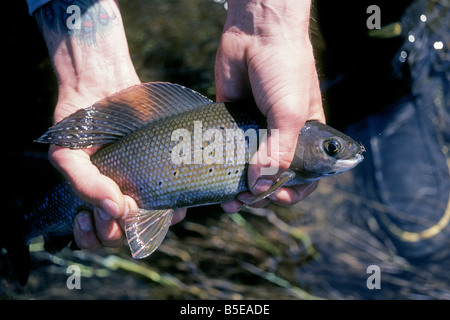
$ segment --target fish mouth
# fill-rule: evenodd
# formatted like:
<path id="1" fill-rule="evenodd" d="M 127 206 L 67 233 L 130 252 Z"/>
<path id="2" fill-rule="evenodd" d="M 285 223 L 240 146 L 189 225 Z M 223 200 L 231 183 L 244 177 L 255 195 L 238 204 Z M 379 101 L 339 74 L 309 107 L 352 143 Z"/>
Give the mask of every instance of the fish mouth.
<path id="1" fill-rule="evenodd" d="M 365 149 L 362 149 L 361 153 L 356 155 L 356 159 L 354 159 L 355 163 L 355 165 L 356 165 L 363 161 L 364 159 L 364 155 L 363 157 L 362 152 L 365 152 Z"/>
<path id="2" fill-rule="evenodd" d="M 343 172 L 348 170 L 354 167 L 360 163 L 364 160 L 364 156 L 361 154 L 357 154 L 351 159 L 337 160 L 335 168 L 337 169 L 333 172 L 338 173 Z"/>

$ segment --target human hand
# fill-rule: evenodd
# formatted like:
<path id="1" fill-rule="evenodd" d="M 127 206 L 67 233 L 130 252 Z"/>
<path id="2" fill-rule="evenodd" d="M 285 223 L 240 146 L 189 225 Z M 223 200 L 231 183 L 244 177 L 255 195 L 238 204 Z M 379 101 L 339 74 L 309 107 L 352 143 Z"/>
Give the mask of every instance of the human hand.
<path id="1" fill-rule="evenodd" d="M 49 152 L 49 159 L 55 168 L 62 173 L 80 198 L 94 206 L 93 212 L 82 211 L 75 217 L 73 230 L 75 241 L 78 247 L 84 249 L 93 249 L 102 246 L 116 247 L 122 244 L 124 239 L 123 226 L 123 220 L 128 210 L 138 207 L 131 197 L 124 196 L 115 182 L 109 178 L 101 174 L 90 160 L 90 156 L 100 147 L 74 150 L 50 145 Z M 96 95 L 89 92 L 84 92 L 77 94 L 69 94 L 63 101 L 59 100 L 55 109 L 54 118 L 56 123 L 80 108 L 89 106 L 98 101 L 101 95 Z"/>
<path id="2" fill-rule="evenodd" d="M 97 12 L 102 12 L 102 21 L 88 20 L 92 27 L 92 33 L 79 33 L 76 28 L 70 30 L 67 25 L 67 3 L 62 1 L 53 1 L 46 4 L 34 13 L 48 48 L 58 82 L 58 100 L 54 114 L 54 124 L 79 109 L 87 107 L 99 100 L 128 87 L 140 83 L 129 54 L 119 8 L 115 0 L 105 0 L 100 2 L 89 2 L 79 1 L 73 2 L 89 17 L 95 17 Z M 80 198 L 94 206 L 94 212 L 81 212 L 76 216 L 73 229 L 76 244 L 81 248 L 86 249 L 96 248 L 102 245 L 115 247 L 121 245 L 124 239 L 123 226 L 127 211 L 138 207 L 131 197 L 123 195 L 117 184 L 112 180 L 99 172 L 89 158 L 99 147 L 76 150 L 52 146 L 49 150 L 49 158 L 52 164 L 64 175 Z M 173 224 L 179 221 L 185 216 L 185 210 L 181 209 L 174 213 Z"/>
<path id="3" fill-rule="evenodd" d="M 125 220 L 129 210 L 134 210 L 138 208 L 133 198 L 122 194 L 120 189 L 114 181 L 100 173 L 90 160 L 90 156 L 100 147 L 74 150 L 55 146 L 51 146 L 49 150 L 49 157 L 52 163 L 66 178 L 77 194 L 85 201 L 96 207 L 92 212 L 82 211 L 75 217 L 74 232 L 75 241 L 80 248 L 87 249 L 93 249 L 101 246 L 116 247 L 121 245 L 125 237 L 123 232 Z M 55 110 L 55 119 L 61 119 L 82 107 L 91 105 L 99 98 L 86 92 L 84 95 L 73 95 L 69 102 L 59 102 Z M 185 216 L 185 210 L 175 210 L 173 221 L 174 224 Z"/>
<path id="4" fill-rule="evenodd" d="M 258 161 L 266 154 L 270 165 L 279 169 L 274 175 L 263 175 L 265 166 L 261 161 L 255 164 L 250 164 L 248 174 L 248 182 L 251 192 L 242 193 L 234 200 L 222 204 L 222 208 L 227 212 L 235 212 L 244 204 L 267 190 L 280 174 L 289 167 L 294 155 L 297 138 L 305 122 L 310 119 L 314 119 L 325 122 L 319 85 L 308 28 L 310 3 L 296 0 L 269 0 L 262 3 L 256 0 L 236 1 L 229 2 L 227 18 L 217 54 L 215 69 L 217 101 L 227 102 L 241 100 L 253 95 L 257 105 L 268 121 L 268 132 L 267 145 L 260 145 L 257 154 Z M 258 202 L 255 206 L 264 206 L 271 200 L 284 205 L 290 205 L 302 200 L 314 190 L 318 183 L 313 183 L 300 186 L 281 188 L 267 199 Z M 272 129 L 279 129 L 279 139 L 273 133 Z"/>

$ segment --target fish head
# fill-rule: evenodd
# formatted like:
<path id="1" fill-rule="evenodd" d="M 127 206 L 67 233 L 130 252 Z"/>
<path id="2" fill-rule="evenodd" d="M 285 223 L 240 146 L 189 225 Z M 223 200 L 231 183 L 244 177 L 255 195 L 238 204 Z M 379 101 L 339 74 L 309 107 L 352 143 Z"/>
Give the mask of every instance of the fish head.
<path id="1" fill-rule="evenodd" d="M 363 146 L 350 137 L 335 129 L 329 126 L 316 121 L 307 121 L 299 135 L 295 155 L 290 168 L 300 178 L 305 182 L 312 181 L 346 171 L 353 168 L 361 162 L 364 158 L 362 154 L 365 150 Z"/>

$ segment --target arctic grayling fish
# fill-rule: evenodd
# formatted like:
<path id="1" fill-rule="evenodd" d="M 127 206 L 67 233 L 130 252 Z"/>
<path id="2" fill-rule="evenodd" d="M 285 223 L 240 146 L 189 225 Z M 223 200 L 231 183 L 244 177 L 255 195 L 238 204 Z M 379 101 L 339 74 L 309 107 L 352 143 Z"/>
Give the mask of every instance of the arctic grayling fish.
<path id="1" fill-rule="evenodd" d="M 125 229 L 127 240 L 134 258 L 144 258 L 156 250 L 163 240 L 169 228 L 174 209 L 222 202 L 233 199 L 238 193 L 248 190 L 247 179 L 248 162 L 252 154 L 250 139 L 237 135 L 236 142 L 231 144 L 227 132 L 256 132 L 259 136 L 259 130 L 266 128 L 266 121 L 254 106 L 238 104 L 216 103 L 194 91 L 179 85 L 159 82 L 136 85 L 99 101 L 90 107 L 79 110 L 52 127 L 36 141 L 75 149 L 103 145 L 91 158 L 101 173 L 113 179 L 119 186 L 122 192 L 133 197 L 141 209 L 127 214 Z M 302 129 L 298 139 L 295 156 L 290 169 L 283 173 L 271 189 L 257 198 L 255 202 L 267 197 L 281 187 L 302 184 L 351 169 L 363 160 L 363 147 L 348 136 L 328 126 L 315 121 L 308 121 Z M 52 190 L 24 217 L 25 237 L 26 242 L 39 235 L 71 234 L 74 217 L 81 208 L 93 209 L 73 192 L 66 182 Z M 203 135 L 211 129 L 213 133 L 207 140 Z M 244 148 L 239 148 L 238 139 L 243 142 Z"/>

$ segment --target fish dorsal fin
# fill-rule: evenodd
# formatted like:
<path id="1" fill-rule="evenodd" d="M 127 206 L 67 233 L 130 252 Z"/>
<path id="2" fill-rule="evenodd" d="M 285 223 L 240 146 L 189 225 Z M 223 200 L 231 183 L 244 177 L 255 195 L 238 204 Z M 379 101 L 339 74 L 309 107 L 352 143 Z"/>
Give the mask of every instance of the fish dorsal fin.
<path id="1" fill-rule="evenodd" d="M 151 210 L 139 209 L 128 212 L 125 223 L 125 231 L 127 239 L 133 258 L 140 259 L 144 258 L 152 254 L 160 245 L 164 239 L 170 226 L 174 210 L 173 209 Z"/>
<path id="2" fill-rule="evenodd" d="M 158 82 L 153 82 L 136 85 L 123 90 L 99 101 L 87 108 L 78 110 L 49 129 L 46 133 L 36 140 L 37 142 L 53 144 L 74 149 L 100 145 L 118 140 L 139 128 L 153 121 L 191 110 L 207 104 L 212 103 L 212 101 L 195 91 L 177 84 Z"/>

